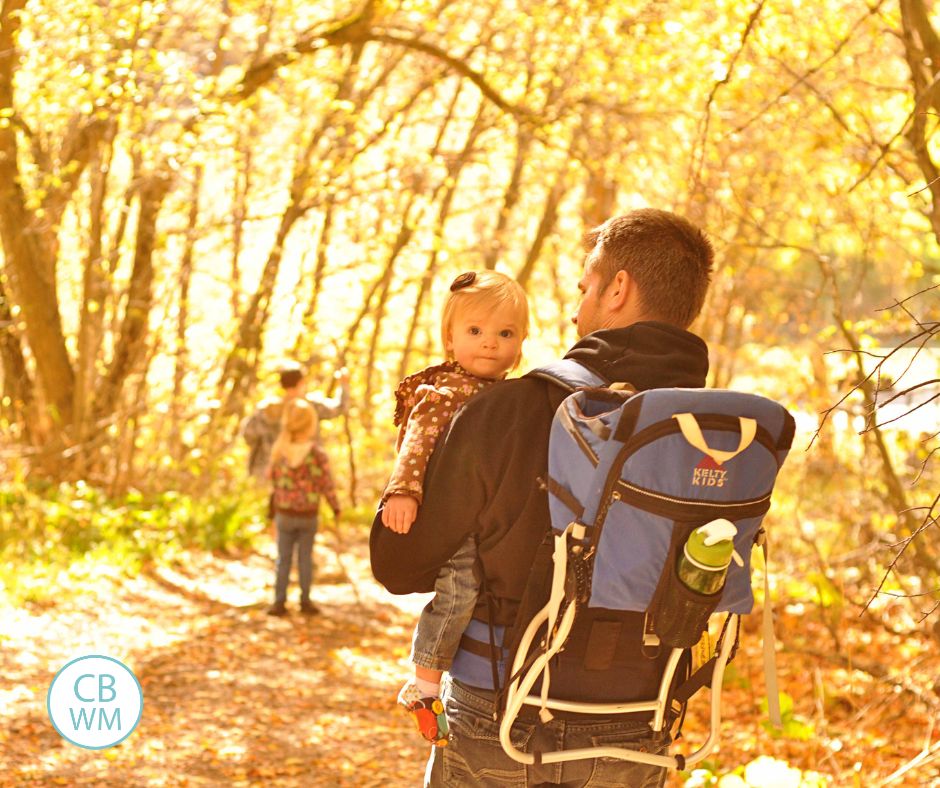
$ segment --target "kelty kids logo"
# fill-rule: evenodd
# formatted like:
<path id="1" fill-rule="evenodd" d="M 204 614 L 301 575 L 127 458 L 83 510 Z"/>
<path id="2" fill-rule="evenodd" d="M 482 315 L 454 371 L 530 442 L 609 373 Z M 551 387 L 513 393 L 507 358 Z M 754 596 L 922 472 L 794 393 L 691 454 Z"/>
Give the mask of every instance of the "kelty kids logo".
<path id="1" fill-rule="evenodd" d="M 722 469 L 720 464 L 708 456 L 705 456 L 699 464 L 694 468 L 693 473 L 692 482 L 693 486 L 716 487 L 723 487 L 727 477 L 727 471 Z"/>

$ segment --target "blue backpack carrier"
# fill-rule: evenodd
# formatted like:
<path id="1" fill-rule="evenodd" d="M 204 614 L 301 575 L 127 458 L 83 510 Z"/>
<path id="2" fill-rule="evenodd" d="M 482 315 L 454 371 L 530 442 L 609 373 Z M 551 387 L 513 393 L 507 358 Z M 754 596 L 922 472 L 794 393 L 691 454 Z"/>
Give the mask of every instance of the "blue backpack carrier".
<path id="1" fill-rule="evenodd" d="M 716 656 L 689 679 L 690 650 L 703 639 L 712 613 L 730 613 L 722 633 L 722 672 L 737 643 L 737 615 L 749 613 L 753 605 L 750 557 L 754 544 L 766 545 L 762 522 L 769 508 L 775 480 L 794 436 L 794 419 L 781 405 L 758 395 L 715 389 L 655 389 L 636 393 L 627 385 L 607 382 L 576 362 L 564 360 L 531 372 L 571 391 L 557 409 L 550 433 L 547 486 L 553 535 L 552 576 L 548 600 L 531 620 L 516 621 L 517 636 L 505 685 L 504 750 L 519 761 L 533 757 L 512 747 L 508 731 L 522 704 L 540 705 L 542 720 L 551 719 L 551 708 L 571 709 L 578 704 L 551 702 L 551 658 L 565 648 L 579 610 L 644 614 L 643 648 L 653 656 L 666 649 L 671 652 L 658 706 L 620 703 L 619 710 L 647 708 L 656 712 L 655 731 L 679 714 L 692 692 L 711 682 Z M 691 532 L 717 519 L 733 523 L 736 562 L 730 563 L 723 587 L 714 594 L 698 594 L 677 577 L 677 562 Z M 777 695 L 769 674 L 774 673 L 772 645 L 766 649 L 770 628 L 765 633 L 765 659 L 771 715 L 774 719 Z M 692 761 L 631 753 L 630 758 L 680 768 Z M 601 753 L 590 749 L 573 757 L 627 757 L 623 751 Z M 681 664 L 686 664 L 685 684 L 673 679 Z M 771 624 L 769 596 L 765 601 L 765 624 Z M 538 753 L 547 763 L 554 758 Z"/>

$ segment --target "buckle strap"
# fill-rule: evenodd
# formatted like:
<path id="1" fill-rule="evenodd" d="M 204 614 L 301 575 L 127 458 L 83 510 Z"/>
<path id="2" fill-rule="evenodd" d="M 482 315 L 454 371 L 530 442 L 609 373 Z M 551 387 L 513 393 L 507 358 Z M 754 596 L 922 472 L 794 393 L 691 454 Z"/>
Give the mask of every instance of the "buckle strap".
<path id="1" fill-rule="evenodd" d="M 768 703 L 768 715 L 772 724 L 779 729 L 782 725 L 776 665 L 772 602 L 769 587 L 769 553 L 768 538 L 765 530 L 761 528 L 761 540 L 760 544 L 764 558 L 764 603 L 762 620 L 763 662 Z"/>
<path id="2" fill-rule="evenodd" d="M 575 519 L 580 520 L 584 512 L 584 508 L 574 495 L 570 491 L 551 476 L 547 476 L 547 480 L 545 484 L 548 492 L 558 498 L 574 515 Z"/>
<path id="3" fill-rule="evenodd" d="M 464 634 L 459 641 L 459 648 L 471 654 L 485 658 L 489 660 L 493 654 L 493 648 L 489 642 L 482 641 Z M 505 656 L 507 649 L 497 645 L 497 649 Z"/>
<path id="4" fill-rule="evenodd" d="M 717 653 L 721 648 L 716 644 L 715 654 L 698 668 L 687 675 L 686 679 L 673 690 L 670 697 L 684 706 L 691 697 L 702 687 L 711 686 L 715 665 L 717 661 Z M 740 618 L 734 632 L 728 632 L 728 618 L 726 618 L 718 637 L 718 644 L 722 643 L 725 637 L 733 637 L 734 641 L 729 656 L 728 662 L 732 662 L 736 655 L 739 641 L 740 627 Z"/>

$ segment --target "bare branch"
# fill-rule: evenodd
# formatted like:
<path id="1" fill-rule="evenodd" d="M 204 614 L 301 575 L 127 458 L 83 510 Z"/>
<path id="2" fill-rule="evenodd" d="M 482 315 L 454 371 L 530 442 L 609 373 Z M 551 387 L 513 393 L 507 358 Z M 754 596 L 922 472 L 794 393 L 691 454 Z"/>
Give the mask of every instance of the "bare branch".
<path id="1" fill-rule="evenodd" d="M 896 306 L 900 306 L 913 299 L 933 290 L 940 288 L 940 284 L 927 287 L 905 298 L 900 301 L 896 301 L 893 306 L 880 308 L 875 311 L 884 311 L 892 309 Z M 940 322 L 932 324 L 935 329 L 940 327 Z"/>
<path id="2" fill-rule="evenodd" d="M 940 451 L 940 447 L 937 447 L 930 451 L 922 463 L 919 471 L 917 475 L 911 483 L 911 487 L 917 484 L 922 476 L 930 460 L 934 454 Z"/>
<path id="3" fill-rule="evenodd" d="M 861 612 L 864 613 L 870 606 L 878 595 L 883 593 L 883 587 L 889 575 L 895 571 L 896 564 L 916 537 L 932 525 L 937 525 L 938 519 L 933 513 L 940 500 L 939 493 L 929 508 L 921 523 L 909 536 L 897 543 L 900 549 L 885 570 L 881 580 Z"/>
<path id="4" fill-rule="evenodd" d="M 866 428 L 863 432 L 866 432 L 874 428 L 879 428 L 897 421 L 909 415 L 925 405 L 939 398 L 940 398 L 940 392 L 902 414 L 887 421 L 878 423 Z"/>
<path id="5" fill-rule="evenodd" d="M 755 26 L 766 0 L 759 0 L 749 17 L 741 36 L 739 46 L 732 56 L 724 77 L 716 82 L 712 87 L 706 101 L 697 144 L 690 161 L 690 181 L 694 184 L 699 183 L 704 162 L 707 137 L 711 120 L 712 105 L 719 88 L 730 81 L 737 61 L 744 50 L 751 32 Z"/>
<path id="6" fill-rule="evenodd" d="M 937 719 L 935 715 L 930 721 L 924 747 L 916 756 L 877 784 L 876 788 L 882 788 L 899 780 L 910 772 L 924 766 L 937 759 L 940 754 L 940 741 L 931 744 L 933 729 Z"/>
<path id="7" fill-rule="evenodd" d="M 882 402 L 878 403 L 880 407 L 886 405 L 905 395 L 909 394 L 925 386 L 940 383 L 940 378 L 935 378 L 929 380 L 923 381 L 907 388 L 899 392 Z"/>
<path id="8" fill-rule="evenodd" d="M 436 45 L 414 38 L 402 38 L 394 35 L 377 33 L 370 36 L 370 40 L 394 44 L 430 55 L 444 63 L 459 74 L 469 79 L 481 92 L 488 99 L 496 106 L 505 112 L 518 118 L 528 117 L 534 121 L 531 111 L 525 108 L 516 106 L 503 97 L 493 88 L 489 84 L 481 74 L 470 67 L 467 63 L 450 55 Z"/>
<path id="9" fill-rule="evenodd" d="M 292 47 L 261 60 L 247 69 L 235 98 L 246 99 L 274 77 L 278 69 L 293 62 L 303 55 L 312 53 L 328 47 L 337 47 L 349 44 L 362 45 L 370 41 L 388 44 L 428 55 L 444 64 L 451 70 L 471 81 L 487 99 L 500 109 L 514 117 L 534 119 L 530 110 L 515 105 L 505 98 L 477 71 L 464 60 L 449 53 L 439 46 L 423 39 L 386 30 L 376 29 L 371 26 L 371 2 L 365 10 L 356 16 L 324 30 L 309 31 L 299 37 Z"/>
<path id="10" fill-rule="evenodd" d="M 765 103 L 761 109 L 742 124 L 733 129 L 731 133 L 736 134 L 742 132 L 759 119 L 769 109 L 791 93 L 794 89 L 817 73 L 830 62 L 837 57 L 845 46 L 852 41 L 858 28 L 870 17 L 878 13 L 885 0 L 880 0 L 877 4 L 869 8 L 865 15 L 856 21 L 848 33 L 828 56 L 816 65 L 810 68 L 807 72 L 781 91 L 777 96 Z"/>

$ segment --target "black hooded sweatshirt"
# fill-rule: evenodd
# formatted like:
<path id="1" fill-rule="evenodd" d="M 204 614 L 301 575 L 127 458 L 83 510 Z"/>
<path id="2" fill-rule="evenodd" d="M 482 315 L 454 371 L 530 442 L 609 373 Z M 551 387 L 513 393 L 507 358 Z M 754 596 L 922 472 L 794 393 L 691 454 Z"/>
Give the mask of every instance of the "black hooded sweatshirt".
<path id="1" fill-rule="evenodd" d="M 488 591 L 496 601 L 495 623 L 512 623 L 537 549 L 550 527 L 547 494 L 537 481 L 547 475 L 548 437 L 555 410 L 567 393 L 563 388 L 541 378 L 525 377 L 495 384 L 466 402 L 434 449 L 425 478 L 424 499 L 411 530 L 402 536 L 384 527 L 378 514 L 371 531 L 370 551 L 373 574 L 392 594 L 432 591 L 439 569 L 468 537 L 476 533 Z M 576 360 L 610 382 L 629 382 L 639 391 L 652 388 L 704 386 L 708 367 L 707 346 L 698 336 L 661 322 L 640 322 L 627 327 L 597 331 L 578 341 L 564 357 Z"/>

